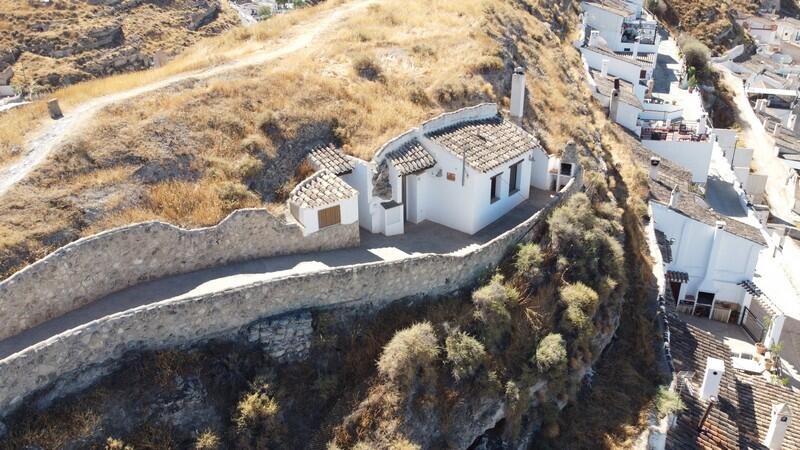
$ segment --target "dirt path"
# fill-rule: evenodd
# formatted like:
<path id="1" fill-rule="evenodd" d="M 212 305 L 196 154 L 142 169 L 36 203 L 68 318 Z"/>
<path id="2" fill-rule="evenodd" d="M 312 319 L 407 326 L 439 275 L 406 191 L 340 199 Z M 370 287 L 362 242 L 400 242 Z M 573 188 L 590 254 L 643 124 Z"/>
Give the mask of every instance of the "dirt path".
<path id="1" fill-rule="evenodd" d="M 768 176 L 766 191 L 770 208 L 772 214 L 788 222 L 793 223 L 800 220 L 800 217 L 792 212 L 793 200 L 787 192 L 786 185 L 790 172 L 776 156 L 774 149 L 775 145 L 772 139 L 764 130 L 750 105 L 742 86 L 741 80 L 724 67 L 717 65 L 718 69 L 723 73 L 726 85 L 734 91 L 734 100 L 738 110 L 737 116 L 742 129 L 743 146 L 754 149 L 753 158 L 757 172 Z"/>
<path id="2" fill-rule="evenodd" d="M 64 118 L 49 122 L 33 133 L 25 153 L 23 157 L 0 170 L 0 195 L 4 195 L 9 189 L 22 180 L 47 158 L 50 153 L 89 122 L 92 116 L 107 106 L 151 92 L 188 79 L 204 79 L 213 77 L 226 72 L 275 60 L 308 47 L 314 40 L 353 13 L 378 0 L 356 0 L 324 13 L 322 17 L 312 23 L 294 27 L 290 38 L 279 42 L 279 49 L 272 45 L 268 48 L 261 48 L 246 56 L 216 66 L 180 74 L 155 82 L 127 90 L 99 97 L 81 104 L 65 112 Z"/>

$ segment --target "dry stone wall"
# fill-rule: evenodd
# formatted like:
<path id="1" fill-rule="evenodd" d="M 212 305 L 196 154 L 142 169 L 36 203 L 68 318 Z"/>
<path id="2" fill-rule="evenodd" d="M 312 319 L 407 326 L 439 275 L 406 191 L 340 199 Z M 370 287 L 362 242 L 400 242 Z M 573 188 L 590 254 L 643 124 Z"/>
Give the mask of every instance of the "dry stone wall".
<path id="1" fill-rule="evenodd" d="M 112 315 L 68 331 L 0 361 L 0 416 L 11 411 L 22 403 L 27 396 L 48 386 L 59 389 L 56 381 L 68 374 L 93 373 L 103 374 L 97 368 L 121 358 L 126 352 L 189 345 L 205 340 L 239 332 L 251 334 L 253 321 L 294 311 L 338 305 L 368 303 L 378 307 L 404 297 L 443 294 L 469 286 L 479 275 L 496 266 L 506 254 L 520 243 L 541 235 L 543 224 L 542 218 L 581 187 L 579 180 L 574 180 L 543 209 L 521 224 L 479 247 L 465 252 L 421 255 L 397 261 L 370 263 L 334 268 L 312 273 L 296 274 L 205 295 L 147 305 Z M 70 393 L 66 389 L 48 394 L 53 397 Z M 257 330 L 270 332 L 270 325 Z M 298 341 L 289 338 L 290 346 Z M 277 352 L 278 345 L 270 349 Z"/>
<path id="2" fill-rule="evenodd" d="M 31 327 L 74 310 L 108 294 L 145 281 L 239 261 L 279 255 L 310 252 L 357 246 L 360 242 L 358 223 L 328 227 L 304 238 L 300 226 L 276 217 L 262 209 L 247 209 L 234 212 L 216 226 L 191 230 L 186 230 L 161 222 L 150 222 L 123 227 L 85 238 L 65 246 L 0 283 L 0 317 L 5 324 L 0 329 L 0 339 L 14 335 Z"/>

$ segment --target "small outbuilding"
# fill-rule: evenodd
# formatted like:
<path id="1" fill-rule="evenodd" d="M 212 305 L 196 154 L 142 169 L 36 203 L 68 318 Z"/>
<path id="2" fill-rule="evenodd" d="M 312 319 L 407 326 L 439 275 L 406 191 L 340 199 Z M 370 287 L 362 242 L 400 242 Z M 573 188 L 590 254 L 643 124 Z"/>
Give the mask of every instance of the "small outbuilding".
<path id="1" fill-rule="evenodd" d="M 302 225 L 305 236 L 324 228 L 340 224 L 350 224 L 358 221 L 358 192 L 330 171 L 323 169 L 304 180 L 292 190 L 288 202 L 292 216 Z"/>

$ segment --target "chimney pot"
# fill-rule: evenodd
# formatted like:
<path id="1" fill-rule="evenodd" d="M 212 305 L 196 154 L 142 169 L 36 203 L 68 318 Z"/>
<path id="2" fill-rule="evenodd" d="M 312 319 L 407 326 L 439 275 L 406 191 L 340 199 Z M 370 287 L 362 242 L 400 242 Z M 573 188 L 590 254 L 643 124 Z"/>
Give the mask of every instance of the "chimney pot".
<path id="1" fill-rule="evenodd" d="M 593 30 L 590 32 L 588 46 L 591 47 L 598 47 L 599 31 L 597 30 Z"/>
<path id="2" fill-rule="evenodd" d="M 784 437 L 788 428 L 791 424 L 792 416 L 791 409 L 784 403 L 777 404 L 772 407 L 769 427 L 762 444 L 771 450 L 779 450 L 782 448 Z"/>
<path id="3" fill-rule="evenodd" d="M 512 77 L 511 100 L 511 104 L 510 113 L 511 117 L 518 120 L 522 119 L 524 113 L 525 93 L 526 89 L 525 82 L 525 70 L 521 67 L 515 67 Z"/>
<path id="4" fill-rule="evenodd" d="M 724 362 L 720 359 L 708 357 L 706 363 L 705 372 L 701 388 L 700 398 L 707 401 L 713 398 L 716 399 L 719 393 L 721 378 L 725 371 Z"/>
<path id="5" fill-rule="evenodd" d="M 609 60 L 607 59 L 603 59 L 601 65 L 601 76 L 605 78 L 606 77 L 608 76 L 608 72 Z"/>
<path id="6" fill-rule="evenodd" d="M 649 174 L 651 179 L 656 180 L 658 179 L 659 166 L 662 160 L 658 157 L 654 156 L 650 158 L 650 165 Z"/>

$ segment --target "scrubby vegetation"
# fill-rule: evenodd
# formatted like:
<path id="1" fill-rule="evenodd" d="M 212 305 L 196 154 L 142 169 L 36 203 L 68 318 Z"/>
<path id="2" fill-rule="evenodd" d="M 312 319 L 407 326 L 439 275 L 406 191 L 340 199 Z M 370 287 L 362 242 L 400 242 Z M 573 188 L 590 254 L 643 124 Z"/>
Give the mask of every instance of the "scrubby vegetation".
<path id="1" fill-rule="evenodd" d="M 741 43 L 747 43 L 748 39 L 744 31 L 735 21 L 735 14 L 740 13 L 744 14 L 756 12 L 760 3 L 756 0 L 649 0 L 648 5 L 649 9 L 653 12 L 676 33 L 689 33 L 715 52 L 719 54 Z"/>
<path id="2" fill-rule="evenodd" d="M 578 67 L 567 35 L 577 7 L 546 0 L 505 0 L 488 5 L 482 0 L 447 2 L 383 0 L 348 17 L 303 50 L 284 57 L 281 62 L 234 71 L 209 80 L 191 80 L 106 109 L 22 183 L 0 198 L 0 277 L 5 277 L 56 248 L 86 235 L 133 222 L 158 219 L 186 227 L 207 226 L 218 222 L 234 208 L 278 204 L 296 181 L 295 172 L 305 153 L 318 144 L 334 142 L 353 155 L 367 158 L 388 139 L 441 112 L 486 101 L 508 105 L 511 71 L 515 65 L 529 65 L 529 98 L 525 126 L 536 131 L 547 150 L 557 154 L 570 139 L 589 140 L 585 122 L 594 120 L 580 86 L 580 72 L 565 68 Z M 332 1 L 294 13 L 277 16 L 255 27 L 234 30 L 216 39 L 203 42 L 163 69 L 76 85 L 56 94 L 67 110 L 92 96 L 124 89 L 180 72 L 245 57 L 255 49 L 280 48 L 285 39 L 306 32 L 341 3 Z M 0 116 L 0 161 L 20 153 L 22 133 L 44 116 L 44 105 L 39 103 Z"/>
<path id="3" fill-rule="evenodd" d="M 165 163 L 191 146 L 189 170 L 175 172 L 207 187 L 208 195 L 219 195 L 221 182 L 236 182 L 264 200 L 296 174 L 295 150 L 326 140 L 336 141 L 352 154 L 368 157 L 378 144 L 439 111 L 489 100 L 507 103 L 510 68 L 522 64 L 529 66 L 529 105 L 524 125 L 538 134 L 548 151 L 559 152 L 567 141 L 574 141 L 584 157 L 586 189 L 551 214 L 532 243 L 524 243 L 470 292 L 439 298 L 397 303 L 375 314 L 344 319 L 333 313 L 315 312 L 313 346 L 307 362 L 278 365 L 257 348 L 209 345 L 195 350 L 178 364 L 152 363 L 147 355 L 90 392 L 44 412 L 22 411 L 10 437 L 18 448 L 35 441 L 58 420 L 76 424 L 54 433 L 60 442 L 71 442 L 91 434 L 100 446 L 112 430 L 104 427 L 108 392 L 144 392 L 130 409 L 147 408 L 166 393 L 184 392 L 184 381 L 198 379 L 208 394 L 190 409 L 213 405 L 206 421 L 195 420 L 191 431 L 155 421 L 131 421 L 131 428 L 115 434 L 138 449 L 166 435 L 171 441 L 158 449 L 201 444 L 199 430 L 211 430 L 224 446 L 279 445 L 289 448 L 418 448 L 467 447 L 477 437 L 527 443 L 544 448 L 629 448 L 656 396 L 652 332 L 642 312 L 649 293 L 647 249 L 641 227 L 647 183 L 630 149 L 640 145 L 608 123 L 583 87 L 580 59 L 570 43 L 575 4 L 521 0 L 486 3 L 467 0 L 458 2 L 387 1 L 350 20 L 327 42 L 327 50 L 288 58 L 306 68 L 302 73 L 282 66 L 241 72 L 222 82 L 199 83 L 143 100 L 142 106 L 125 104 L 106 112 L 131 120 L 94 127 L 109 144 L 104 149 L 87 142 L 74 143 L 61 154 L 60 167 L 49 165 L 25 186 L 20 199 L 42 197 L 42 203 L 60 198 L 44 187 L 56 173 L 79 196 L 128 185 L 147 199 L 163 181 L 142 185 L 131 182 L 132 173 L 148 162 Z M 142 218 L 161 217 L 170 201 L 157 208 L 124 195 L 117 207 L 104 210 L 76 228 L 82 232 Z M 14 228 L 16 245 L 38 248 L 30 242 L 60 230 L 76 203 L 64 205 L 64 216 L 53 217 L 47 234 Z M 272 432 L 248 433 L 239 424 L 247 411 L 275 411 L 252 423 Z M 372 81 L 357 74 L 374 63 L 384 78 Z M 180 212 L 184 225 L 201 216 L 211 221 L 215 213 L 193 216 L 192 208 Z M 362 54 L 375 55 L 368 65 L 355 64 Z M 76 405 L 93 414 L 85 418 L 66 405 Z M 142 161 L 123 160 L 122 149 L 140 157 Z M 601 354 L 616 330 L 620 338 Z M 247 154 L 263 165 L 242 162 Z M 468 62 L 452 55 L 475 54 Z M 141 113 L 144 108 L 159 112 L 155 117 Z M 609 173 L 597 170 L 604 159 Z M 75 173 L 98 180 L 90 184 Z M 593 364 L 595 376 L 583 377 Z"/>

